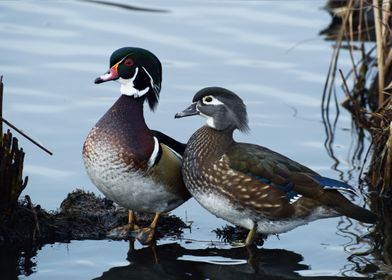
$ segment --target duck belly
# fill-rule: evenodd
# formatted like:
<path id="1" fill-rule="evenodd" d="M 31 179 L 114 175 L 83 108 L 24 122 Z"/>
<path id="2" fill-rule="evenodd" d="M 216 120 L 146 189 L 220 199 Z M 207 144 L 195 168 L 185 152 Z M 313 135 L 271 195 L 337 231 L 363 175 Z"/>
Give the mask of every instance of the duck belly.
<path id="1" fill-rule="evenodd" d="M 306 224 L 311 221 L 321 218 L 327 218 L 327 216 L 321 216 L 325 211 L 320 206 L 320 209 L 315 209 L 311 215 L 303 218 L 297 218 L 293 217 L 289 219 L 271 219 L 259 212 L 237 205 L 227 198 L 222 195 L 215 192 L 205 193 L 193 193 L 191 192 L 195 199 L 205 208 L 210 212 L 219 218 L 221 218 L 235 225 L 243 227 L 250 230 L 257 224 L 257 232 L 265 234 L 275 234 L 287 232 L 299 226 Z"/>
<path id="2" fill-rule="evenodd" d="M 144 172 L 138 171 L 133 171 L 124 164 L 119 164 L 115 166 L 108 167 L 101 161 L 92 161 L 88 158 L 84 156 L 84 161 L 88 175 L 97 188 L 107 197 L 121 206 L 135 211 L 152 213 L 159 212 L 169 212 L 183 203 L 185 199 L 173 193 L 168 191 L 165 185 L 156 183 L 153 179 L 147 176 Z"/>

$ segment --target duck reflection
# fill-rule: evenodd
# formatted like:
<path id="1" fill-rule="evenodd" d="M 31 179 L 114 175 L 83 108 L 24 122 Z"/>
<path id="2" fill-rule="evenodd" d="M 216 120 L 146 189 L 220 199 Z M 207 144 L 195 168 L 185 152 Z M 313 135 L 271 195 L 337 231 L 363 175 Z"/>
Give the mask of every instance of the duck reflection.
<path id="1" fill-rule="evenodd" d="M 271 279 L 275 280 L 286 279 L 341 279 L 341 277 L 328 276 L 318 277 L 303 277 L 296 271 L 307 270 L 311 268 L 308 265 L 302 264 L 303 258 L 300 254 L 281 249 L 272 249 L 244 248 L 220 249 L 216 248 L 198 249 L 187 249 L 176 243 L 147 247 L 137 250 L 130 249 L 128 256 L 129 266 L 114 267 L 105 272 L 95 280 L 124 279 L 201 279 L 263 279 L 267 280 Z M 344 279 L 355 279 L 357 278 L 344 277 Z"/>

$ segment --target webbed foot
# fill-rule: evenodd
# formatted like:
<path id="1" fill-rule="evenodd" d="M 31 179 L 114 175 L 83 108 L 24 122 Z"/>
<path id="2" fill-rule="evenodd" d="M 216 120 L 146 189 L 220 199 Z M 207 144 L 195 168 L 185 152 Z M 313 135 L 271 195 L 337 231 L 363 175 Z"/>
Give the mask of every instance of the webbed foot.
<path id="1" fill-rule="evenodd" d="M 152 222 L 149 227 L 143 228 L 142 228 L 135 230 L 136 234 L 136 239 L 143 245 L 147 245 L 151 243 L 154 239 L 158 220 L 159 220 L 160 214 L 158 213 L 156 213 Z"/>

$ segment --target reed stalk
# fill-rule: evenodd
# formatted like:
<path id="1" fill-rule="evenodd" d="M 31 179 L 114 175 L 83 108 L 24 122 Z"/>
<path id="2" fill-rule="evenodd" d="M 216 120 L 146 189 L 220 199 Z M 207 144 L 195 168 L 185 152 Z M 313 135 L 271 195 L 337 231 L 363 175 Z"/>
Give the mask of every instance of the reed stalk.
<path id="1" fill-rule="evenodd" d="M 384 180 L 382 188 L 381 193 L 385 193 L 386 189 L 388 189 L 391 184 L 392 168 L 392 122 L 391 120 L 389 127 L 389 135 L 386 146 L 386 163 L 385 168 Z"/>
<path id="2" fill-rule="evenodd" d="M 383 23 L 380 17 L 380 13 L 379 0 L 373 0 L 374 23 L 375 24 L 376 36 L 377 53 L 378 73 L 378 92 L 379 96 L 378 103 L 380 108 L 383 103 L 384 103 L 384 88 L 385 84 L 384 77 L 385 79 L 384 68 L 384 48 L 385 50 L 384 42 L 383 38 L 384 38 L 382 30 L 383 30 L 382 23 Z"/>

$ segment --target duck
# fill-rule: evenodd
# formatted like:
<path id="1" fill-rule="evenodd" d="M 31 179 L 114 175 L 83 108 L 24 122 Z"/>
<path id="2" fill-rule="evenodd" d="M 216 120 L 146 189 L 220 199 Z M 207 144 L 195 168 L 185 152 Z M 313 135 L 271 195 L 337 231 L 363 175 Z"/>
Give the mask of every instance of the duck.
<path id="1" fill-rule="evenodd" d="M 150 130 L 145 121 L 143 109 L 144 103 L 148 103 L 150 109 L 154 111 L 157 106 L 162 82 L 162 65 L 158 58 L 151 52 L 143 48 L 129 47 L 123 47 L 113 52 L 110 57 L 110 66 L 108 71 L 95 80 L 95 85 L 110 81 L 118 81 L 120 85 L 120 97 L 95 125 L 88 134 L 83 146 L 82 156 L 87 173 L 92 182 L 108 199 L 129 210 L 128 223 L 122 227 L 112 230 L 108 235 L 115 236 L 133 233 L 142 244 L 148 244 L 153 241 L 160 214 L 169 212 L 182 204 L 191 197 L 185 186 L 181 172 L 182 155 L 186 145 L 159 131 Z M 136 222 L 135 212 L 151 213 L 155 215 L 149 227 L 139 228 Z"/>
<path id="2" fill-rule="evenodd" d="M 309 168 L 279 153 L 262 146 L 254 144 L 237 142 L 233 139 L 233 131 L 249 132 L 246 106 L 241 98 L 233 92 L 227 89 L 219 87 L 208 87 L 200 90 L 194 95 L 191 106 L 177 113 L 175 118 L 199 115 L 206 118 L 206 124 L 199 129 L 190 137 L 183 155 L 182 168 L 182 173 L 185 184 L 190 193 L 203 207 L 216 216 L 236 225 L 250 230 L 247 237 L 240 245 L 251 246 L 254 242 L 256 233 L 269 234 L 280 234 L 318 219 L 344 215 L 364 223 L 376 223 L 378 217 L 370 211 L 354 204 L 342 194 L 342 192 L 357 193 L 353 187 L 344 182 L 322 176 Z"/>

